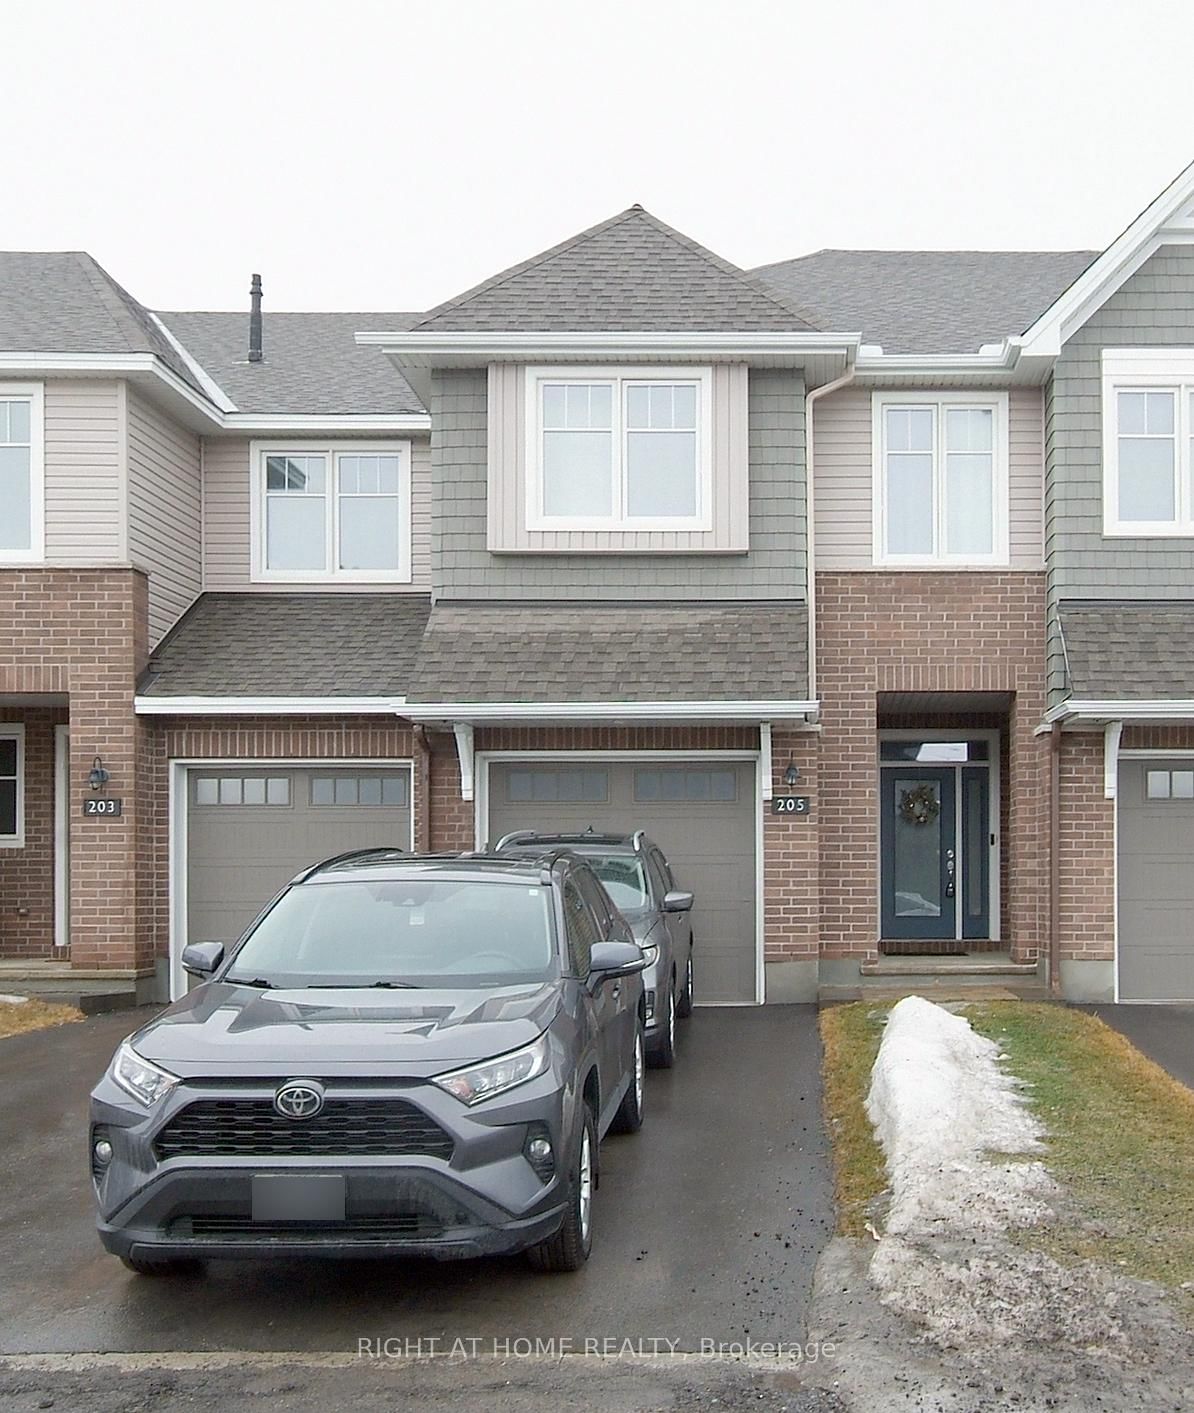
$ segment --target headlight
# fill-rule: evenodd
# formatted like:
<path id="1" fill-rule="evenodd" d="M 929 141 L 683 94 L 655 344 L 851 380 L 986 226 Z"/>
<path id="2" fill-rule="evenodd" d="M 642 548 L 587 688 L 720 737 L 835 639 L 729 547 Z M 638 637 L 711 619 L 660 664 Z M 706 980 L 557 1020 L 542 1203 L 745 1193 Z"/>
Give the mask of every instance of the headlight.
<path id="1" fill-rule="evenodd" d="M 535 1041 L 524 1048 L 487 1062 L 434 1077 L 433 1082 L 466 1104 L 471 1105 L 509 1090 L 538 1076 L 547 1069 L 549 1061 L 548 1039 L 546 1032 Z"/>
<path id="2" fill-rule="evenodd" d="M 648 967 L 654 964 L 658 960 L 659 948 L 657 944 L 648 944 L 641 947 L 646 964 Z"/>
<path id="3" fill-rule="evenodd" d="M 178 1084 L 179 1078 L 140 1056 L 127 1041 L 121 1044 L 114 1057 L 110 1069 L 111 1078 L 129 1094 L 147 1107 L 152 1106 Z"/>

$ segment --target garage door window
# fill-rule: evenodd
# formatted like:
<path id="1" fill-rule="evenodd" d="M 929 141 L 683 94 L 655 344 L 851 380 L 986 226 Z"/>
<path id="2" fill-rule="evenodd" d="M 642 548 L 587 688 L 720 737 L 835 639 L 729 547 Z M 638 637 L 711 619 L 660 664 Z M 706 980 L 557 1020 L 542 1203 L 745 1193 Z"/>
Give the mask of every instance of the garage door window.
<path id="1" fill-rule="evenodd" d="M 1150 800 L 1168 800 L 1185 801 L 1194 800 L 1194 769 L 1168 770 L 1150 770 L 1146 771 L 1146 798 Z"/>
<path id="2" fill-rule="evenodd" d="M 597 770 L 525 770 L 511 770 L 508 779 L 508 799 L 514 803 L 533 802 L 605 802 L 608 798 L 608 778 L 606 772 Z"/>
<path id="3" fill-rule="evenodd" d="M 737 797 L 737 776 L 733 769 L 695 769 L 683 767 L 639 768 L 634 775 L 634 797 L 636 802 L 646 803 L 693 802 L 734 802 Z"/>
<path id="4" fill-rule="evenodd" d="M 285 807 L 290 805 L 290 781 L 288 777 L 223 776 L 219 777 L 199 777 L 195 783 L 194 803 L 198 806 L 268 806 Z"/>
<path id="5" fill-rule="evenodd" d="M 372 776 L 316 776 L 311 779 L 311 805 L 318 806 L 406 807 L 407 802 L 407 778 L 400 774 L 385 774 Z"/>

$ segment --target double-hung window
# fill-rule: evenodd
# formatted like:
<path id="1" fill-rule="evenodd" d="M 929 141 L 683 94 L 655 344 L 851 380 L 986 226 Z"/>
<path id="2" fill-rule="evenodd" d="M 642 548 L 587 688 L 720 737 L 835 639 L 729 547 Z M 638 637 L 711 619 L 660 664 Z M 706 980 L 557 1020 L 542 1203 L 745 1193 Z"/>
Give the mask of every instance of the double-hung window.
<path id="1" fill-rule="evenodd" d="M 292 582 L 335 581 L 410 581 L 410 443 L 383 445 L 255 445 L 253 451 L 256 485 L 254 500 L 254 578 Z"/>
<path id="2" fill-rule="evenodd" d="M 1194 350 L 1104 350 L 1103 363 L 1104 534 L 1111 536 L 1194 536 Z"/>
<path id="3" fill-rule="evenodd" d="M 40 385 L 0 383 L 0 563 L 25 563 L 42 559 L 44 502 L 43 479 L 43 393 Z"/>
<path id="4" fill-rule="evenodd" d="M 0 724 L 0 848 L 20 848 L 24 843 L 24 726 Z"/>
<path id="5" fill-rule="evenodd" d="M 1008 482 L 1007 403 L 1006 394 L 874 394 L 873 413 L 874 553 L 876 564 L 913 567 L 1007 564 L 1008 558 Z"/>
<path id="6" fill-rule="evenodd" d="M 529 369 L 527 375 L 528 525 L 535 529 L 641 530 L 664 529 L 698 530 L 711 528 L 711 378 L 708 369 L 580 369 Z"/>

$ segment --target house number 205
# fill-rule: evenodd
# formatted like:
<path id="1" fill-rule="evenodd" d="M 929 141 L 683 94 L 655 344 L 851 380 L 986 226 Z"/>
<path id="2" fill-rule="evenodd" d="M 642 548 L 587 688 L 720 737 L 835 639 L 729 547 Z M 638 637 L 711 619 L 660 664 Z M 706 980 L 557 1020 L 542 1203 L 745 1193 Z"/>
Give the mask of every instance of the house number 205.
<path id="1" fill-rule="evenodd" d="M 773 796 L 771 803 L 771 813 L 777 815 L 800 816 L 806 816 L 810 814 L 810 797 L 798 795 L 789 795 L 785 796 Z"/>

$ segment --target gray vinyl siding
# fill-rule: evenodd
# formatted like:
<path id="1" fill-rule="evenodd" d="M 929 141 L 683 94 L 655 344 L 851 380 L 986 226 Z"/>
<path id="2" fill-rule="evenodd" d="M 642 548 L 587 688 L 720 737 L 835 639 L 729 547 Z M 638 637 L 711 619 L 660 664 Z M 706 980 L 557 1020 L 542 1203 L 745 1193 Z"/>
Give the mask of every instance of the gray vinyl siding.
<path id="1" fill-rule="evenodd" d="M 204 589 L 211 591 L 284 592 L 410 592 L 429 593 L 431 586 L 431 489 L 430 446 L 424 439 L 411 442 L 412 581 L 408 584 L 332 583 L 255 583 L 251 581 L 251 492 L 250 441 L 236 438 L 213 438 L 206 440 L 204 455 Z"/>
<path id="2" fill-rule="evenodd" d="M 827 571 L 873 570 L 872 388 L 848 387 L 814 403 L 814 487 L 817 569 Z M 1009 394 L 1009 560 L 1011 568 L 1040 570 L 1043 566 L 1043 478 L 1042 398 L 1039 388 L 1013 388 Z"/>
<path id="3" fill-rule="evenodd" d="M 44 383 L 45 452 L 45 552 L 47 562 L 55 564 L 89 564 L 126 561 L 128 557 L 125 516 L 124 389 L 120 382 L 64 379 Z"/>
<path id="4" fill-rule="evenodd" d="M 437 371 L 432 382 L 432 571 L 437 594 L 444 598 L 546 599 L 804 599 L 805 593 L 807 537 L 803 377 L 791 370 L 751 369 L 748 395 L 749 553 L 739 554 L 680 553 L 492 554 L 487 543 L 488 377 L 485 369 Z"/>
<path id="5" fill-rule="evenodd" d="M 148 403 L 133 389 L 128 389 L 127 404 L 129 553 L 133 562 L 148 573 L 149 645 L 155 645 L 199 594 L 201 586 L 201 517 L 200 442 L 197 435 L 178 425 Z"/>
<path id="6" fill-rule="evenodd" d="M 1158 251 L 1105 302 L 1065 343 L 1057 360 L 1047 401 L 1048 492 L 1045 504 L 1051 629 L 1050 686 L 1056 695 L 1063 685 L 1056 625 L 1056 604 L 1065 599 L 1194 599 L 1194 539 L 1103 537 L 1101 352 L 1104 347 L 1194 347 L 1194 246 L 1167 246 Z"/>
<path id="7" fill-rule="evenodd" d="M 745 364 L 714 365 L 711 378 L 711 456 L 718 473 L 713 477 L 711 529 L 698 531 L 668 530 L 531 530 L 527 523 L 528 420 L 526 403 L 527 369 L 513 364 L 494 364 L 488 371 L 488 548 L 497 552 L 594 552 L 598 553 L 745 552 L 748 548 L 748 370 Z"/>

